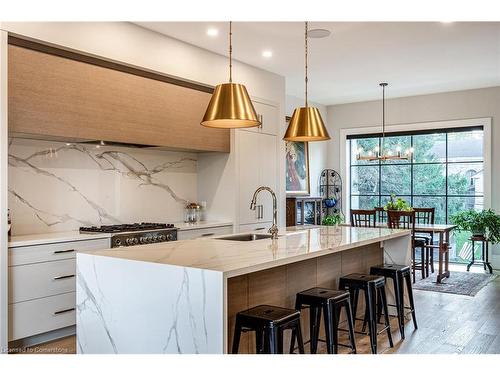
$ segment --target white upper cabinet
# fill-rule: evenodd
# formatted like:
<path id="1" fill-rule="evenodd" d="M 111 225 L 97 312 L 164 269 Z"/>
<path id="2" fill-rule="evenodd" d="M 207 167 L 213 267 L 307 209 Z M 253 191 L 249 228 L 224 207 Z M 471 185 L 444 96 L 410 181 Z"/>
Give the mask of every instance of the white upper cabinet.
<path id="1" fill-rule="evenodd" d="M 274 106 L 255 101 L 253 101 L 254 107 L 258 115 L 261 119 L 262 124 L 260 127 L 250 128 L 246 130 L 259 133 L 277 135 L 279 127 L 279 113 L 278 109 Z"/>
<path id="2" fill-rule="evenodd" d="M 272 221 L 273 209 L 272 198 L 270 194 L 266 191 L 261 192 L 258 197 L 256 210 L 250 210 L 250 204 L 255 190 L 260 186 L 267 186 L 277 192 L 277 156 L 276 136 L 246 131 L 238 131 L 237 136 L 238 158 L 238 170 L 239 192 L 238 196 L 239 212 L 239 224 L 247 224 L 267 222 Z"/>

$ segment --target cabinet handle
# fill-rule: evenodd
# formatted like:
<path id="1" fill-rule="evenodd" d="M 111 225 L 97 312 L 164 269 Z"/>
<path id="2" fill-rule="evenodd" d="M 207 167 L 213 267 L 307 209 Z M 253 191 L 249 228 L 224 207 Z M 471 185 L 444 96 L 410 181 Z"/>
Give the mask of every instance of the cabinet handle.
<path id="1" fill-rule="evenodd" d="M 212 236 L 216 233 L 204 233 L 206 234 L 202 234 L 201 237 L 205 237 Z"/>
<path id="2" fill-rule="evenodd" d="M 70 308 L 68 309 L 60 310 L 53 313 L 53 315 L 57 315 L 73 311 L 75 311 L 75 308 Z"/>
<path id="3" fill-rule="evenodd" d="M 71 249 L 67 250 L 58 250 L 53 252 L 54 254 L 58 254 L 65 253 L 75 252 L 75 249 Z"/>
<path id="4" fill-rule="evenodd" d="M 263 230 L 267 228 L 264 227 L 259 227 L 254 229 L 255 231 L 259 230 Z"/>
<path id="5" fill-rule="evenodd" d="M 258 115 L 259 117 L 260 124 L 259 127 L 261 130 L 263 126 L 263 115 L 261 114 Z"/>
<path id="6" fill-rule="evenodd" d="M 260 205 L 260 219 L 263 219 L 264 213 L 263 211 L 264 207 L 263 205 Z"/>
<path id="7" fill-rule="evenodd" d="M 55 280 L 59 280 L 71 278 L 75 277 L 75 275 L 73 274 L 71 275 L 57 276 L 52 279 Z"/>

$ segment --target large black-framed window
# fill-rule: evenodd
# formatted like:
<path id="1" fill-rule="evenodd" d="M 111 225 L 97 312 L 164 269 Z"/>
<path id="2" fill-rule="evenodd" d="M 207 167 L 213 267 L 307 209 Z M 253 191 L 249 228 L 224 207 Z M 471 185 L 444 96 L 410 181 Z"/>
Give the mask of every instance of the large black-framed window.
<path id="1" fill-rule="evenodd" d="M 370 209 L 376 206 L 384 206 L 392 194 L 405 199 L 414 207 L 436 207 L 436 223 L 449 223 L 452 214 L 467 209 L 482 209 L 484 198 L 483 167 L 484 163 L 483 148 L 483 127 L 469 127 L 405 133 L 392 133 L 385 136 L 385 149 L 395 151 L 398 146 L 403 152 L 407 149 L 414 148 L 412 160 L 394 161 L 370 161 L 356 160 L 360 147 L 364 153 L 381 146 L 381 134 L 348 136 L 350 179 L 350 208 Z"/>

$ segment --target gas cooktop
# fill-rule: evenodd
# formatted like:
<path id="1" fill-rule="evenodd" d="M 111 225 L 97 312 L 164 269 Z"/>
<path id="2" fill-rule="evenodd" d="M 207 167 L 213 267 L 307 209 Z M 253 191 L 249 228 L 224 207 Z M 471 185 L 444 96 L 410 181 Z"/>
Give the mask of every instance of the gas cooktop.
<path id="1" fill-rule="evenodd" d="M 125 224 L 115 225 L 109 225 L 85 227 L 80 227 L 79 229 L 80 233 L 120 233 L 129 232 L 148 231 L 164 229 L 174 229 L 174 224 L 156 223 L 148 223 L 142 222 L 144 223 Z"/>

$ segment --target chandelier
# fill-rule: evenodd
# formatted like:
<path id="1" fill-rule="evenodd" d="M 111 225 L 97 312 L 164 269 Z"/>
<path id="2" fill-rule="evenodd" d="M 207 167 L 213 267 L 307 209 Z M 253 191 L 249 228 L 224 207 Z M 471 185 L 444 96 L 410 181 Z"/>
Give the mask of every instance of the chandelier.
<path id="1" fill-rule="evenodd" d="M 372 161 L 379 160 L 383 161 L 388 160 L 407 160 L 411 159 L 414 149 L 411 147 L 402 152 L 401 146 L 397 146 L 394 151 L 390 150 L 386 151 L 385 144 L 385 88 L 389 84 L 384 82 L 379 84 L 382 88 L 382 136 L 380 146 L 376 146 L 374 149 L 369 151 L 365 154 L 363 148 L 358 148 L 356 158 L 358 160 L 363 160 Z"/>

